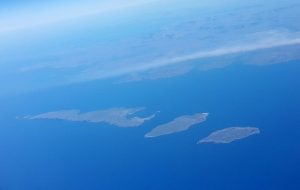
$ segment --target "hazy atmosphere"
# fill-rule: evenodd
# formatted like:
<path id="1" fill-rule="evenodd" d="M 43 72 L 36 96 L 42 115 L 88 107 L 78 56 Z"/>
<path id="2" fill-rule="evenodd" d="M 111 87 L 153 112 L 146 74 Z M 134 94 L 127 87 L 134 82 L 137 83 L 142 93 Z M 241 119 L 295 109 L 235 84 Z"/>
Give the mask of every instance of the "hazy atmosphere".
<path id="1" fill-rule="evenodd" d="M 188 0 L 184 1 L 174 0 L 159 1 L 155 0 L 98 0 L 59 1 L 14 0 L 0 2 L 0 154 L 0 190 L 127 190 L 200 190 L 212 190 L 283 189 L 300 190 L 300 116 L 300 3 L 296 0 L 243 0 Z"/>

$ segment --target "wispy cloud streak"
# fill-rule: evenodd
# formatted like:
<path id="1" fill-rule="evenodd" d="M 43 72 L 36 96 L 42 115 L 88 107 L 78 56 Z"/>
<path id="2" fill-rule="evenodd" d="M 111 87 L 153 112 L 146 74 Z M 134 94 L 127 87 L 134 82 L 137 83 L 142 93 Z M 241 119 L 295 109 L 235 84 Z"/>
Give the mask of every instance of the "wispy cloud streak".
<path id="1" fill-rule="evenodd" d="M 88 70 L 73 79 L 75 81 L 83 81 L 97 79 L 113 77 L 125 75 L 132 73 L 136 73 L 158 68 L 177 64 L 196 60 L 200 60 L 206 58 L 216 57 L 233 54 L 238 54 L 250 52 L 279 47 L 295 45 L 300 45 L 300 33 L 292 33 L 270 32 L 266 32 L 256 39 L 253 40 L 249 39 L 245 42 L 241 42 L 240 41 L 241 45 L 234 45 L 223 47 L 217 48 L 213 50 L 201 51 L 179 56 L 164 58 L 148 62 L 125 67 L 120 69 L 108 70 Z"/>

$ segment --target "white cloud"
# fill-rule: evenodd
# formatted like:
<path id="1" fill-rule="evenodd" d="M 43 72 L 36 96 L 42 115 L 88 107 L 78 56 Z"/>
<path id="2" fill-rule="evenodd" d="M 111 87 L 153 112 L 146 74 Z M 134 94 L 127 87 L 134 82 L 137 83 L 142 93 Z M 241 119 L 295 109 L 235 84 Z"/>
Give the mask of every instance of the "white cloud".
<path id="1" fill-rule="evenodd" d="M 231 128 L 227 128 L 220 130 L 218 130 L 212 133 L 207 137 L 198 141 L 198 144 L 203 143 L 230 143 L 234 141 L 246 138 L 252 135 L 255 135 L 260 133 L 260 131 L 258 128 L 250 127 L 229 127 Z"/>
<path id="2" fill-rule="evenodd" d="M 147 72 L 137 73 L 130 74 L 127 76 L 126 76 L 117 82 L 115 83 L 119 84 L 131 82 L 135 82 L 145 80 L 157 80 L 166 78 L 170 78 L 179 76 L 184 75 L 188 73 L 194 69 L 193 66 L 185 64 L 185 65 L 180 64 L 182 65 L 177 65 L 168 67 L 164 67 L 151 70 Z"/>
<path id="3" fill-rule="evenodd" d="M 189 3 L 183 3 L 179 0 L 163 2 L 155 0 L 153 4 L 142 4 L 149 1 L 130 0 L 122 2 L 103 0 L 108 3 L 102 6 L 103 1 L 94 4 L 84 3 L 85 7 L 77 6 L 67 8 L 55 5 L 58 10 L 52 11 L 51 6 L 45 10 L 32 8 L 28 10 L 41 10 L 42 14 L 32 11 L 27 14 L 17 11 L 16 20 L 9 21 L 11 17 L 1 13 L 0 19 L 1 31 L 6 27 L 28 27 L 32 24 L 39 24 L 39 19 L 46 24 L 56 21 L 62 21 L 69 16 L 77 19 L 52 26 L 47 30 L 43 27 L 33 28 L 32 32 L 23 31 L 18 33 L 12 32 L 7 34 L 8 38 L 1 38 L 0 55 L 3 64 L 0 64 L 0 76 L 5 80 L 1 83 L 2 91 L 13 91 L 8 87 L 18 83 L 29 91 L 35 89 L 93 80 L 117 77 L 124 77 L 128 81 L 156 79 L 182 75 L 194 69 L 206 70 L 223 67 L 238 62 L 263 65 L 273 63 L 281 63 L 299 59 L 299 47 L 290 52 L 289 46 L 300 46 L 300 25 L 298 21 L 300 14 L 300 3 L 293 1 L 280 1 L 273 3 L 258 1 L 242 1 L 238 4 L 215 1 L 209 9 L 205 9 L 201 4 L 211 4 L 211 1 L 201 2 L 194 0 Z M 83 13 L 94 14 L 100 14 L 79 18 Z M 26 80 L 29 76 L 40 80 Z M 223 58 L 233 56 L 224 63 Z M 281 48 L 281 51 L 266 51 Z M 247 54 L 242 60 L 238 56 Z M 218 59 L 216 63 L 212 63 L 212 59 Z M 103 9 L 109 13 L 102 14 Z"/>
<path id="4" fill-rule="evenodd" d="M 144 136 L 147 138 L 156 137 L 164 135 L 167 135 L 184 131 L 188 130 L 191 126 L 204 122 L 207 118 L 209 114 L 207 113 L 196 113 L 198 114 L 191 115 L 187 115 L 179 117 L 168 123 L 160 125 L 156 127 L 149 132 Z"/>
<path id="5" fill-rule="evenodd" d="M 143 110 L 145 108 L 111 108 L 111 109 L 95 111 L 91 112 L 83 113 L 80 112 L 80 110 L 64 110 L 52 112 L 45 113 L 34 116 L 27 116 L 23 118 L 28 119 L 32 119 L 30 120 L 39 119 L 63 120 L 72 121 L 81 121 L 97 123 L 106 123 L 120 127 L 137 127 L 143 124 L 145 121 L 153 119 L 155 117 L 155 113 L 147 117 L 138 117 L 133 115 Z"/>
<path id="6" fill-rule="evenodd" d="M 91 68 L 84 71 L 80 74 L 72 78 L 70 82 L 86 81 L 105 78 L 116 77 L 126 75 L 133 73 L 137 73 L 155 69 L 163 67 L 171 66 L 191 61 L 204 59 L 224 56 L 229 55 L 239 54 L 280 47 L 296 45 L 300 45 L 300 33 L 294 33 L 279 31 L 268 31 L 265 32 L 253 34 L 245 40 L 236 42 L 237 45 L 228 45 L 224 47 L 221 47 L 210 50 L 201 50 L 191 53 L 184 55 L 169 57 L 164 58 L 162 57 L 156 60 L 151 61 L 137 64 L 135 63 L 118 68 L 111 69 L 99 69 L 91 67 Z M 197 63 L 202 64 L 201 61 Z"/>
<path id="7" fill-rule="evenodd" d="M 66 81 L 70 83 L 117 77 L 125 77 L 121 82 L 126 82 L 144 80 L 149 80 L 172 77 L 185 74 L 197 67 L 203 70 L 208 70 L 214 68 L 226 67 L 234 62 L 235 56 L 247 53 L 256 52 L 261 52 L 259 56 L 254 56 L 242 57 L 243 61 L 250 64 L 256 64 L 259 62 L 260 65 L 274 63 L 274 56 L 279 57 L 276 62 L 283 62 L 295 59 L 299 59 L 298 48 L 300 44 L 300 33 L 281 31 L 267 31 L 249 35 L 242 41 L 231 42 L 231 45 L 228 45 L 209 50 L 199 50 L 195 52 L 184 55 L 163 57 L 165 56 L 161 56 L 151 61 L 152 58 L 144 58 L 150 61 L 143 62 L 136 59 L 136 56 L 124 58 L 112 64 L 103 63 L 99 60 L 107 60 L 106 55 L 101 53 L 102 51 L 111 56 L 125 49 L 124 44 L 120 44 L 121 49 L 116 48 L 107 50 L 101 48 L 97 49 L 85 50 L 82 52 L 76 52 L 76 54 L 68 54 L 63 59 L 53 62 L 43 63 L 22 67 L 18 70 L 24 72 L 28 72 L 42 69 L 61 70 L 81 68 L 78 73 L 75 69 L 73 74 Z M 218 59 L 219 63 L 206 63 L 208 59 L 214 59 L 225 56 L 234 56 L 226 61 Z M 265 52 L 275 48 L 282 48 L 282 50 L 270 53 Z M 291 46 L 298 46 L 292 49 Z M 258 57 L 260 60 L 253 60 Z M 95 56 L 99 51 L 99 55 Z M 190 62 L 198 60 L 196 62 Z"/>

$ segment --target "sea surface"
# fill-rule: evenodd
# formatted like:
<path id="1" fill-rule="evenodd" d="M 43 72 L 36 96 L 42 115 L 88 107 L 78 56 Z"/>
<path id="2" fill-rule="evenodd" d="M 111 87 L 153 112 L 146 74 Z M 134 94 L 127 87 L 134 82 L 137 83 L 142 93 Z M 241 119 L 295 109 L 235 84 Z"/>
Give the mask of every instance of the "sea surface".
<path id="1" fill-rule="evenodd" d="M 195 71 L 183 76 L 171 78 L 123 83 L 116 83 L 112 80 L 95 81 L 54 88 L 3 98 L 0 102 L 0 190 L 6 190 L 83 190 L 120 190 L 124 189 L 137 190 L 158 190 L 175 189 L 181 190 L 252 189 L 283 189 L 296 190 L 300 188 L 300 154 L 299 150 L 300 144 L 300 98 L 300 63 L 296 61 L 264 66 L 243 65 L 237 64 L 207 71 Z M 122 128 L 103 123 L 76 122 L 57 120 L 27 120 L 22 117 L 58 110 L 79 109 L 84 112 L 105 109 L 112 107 L 145 107 L 146 109 L 136 115 L 143 116 L 160 111 L 155 118 L 136 128 Z M 144 138 L 145 134 L 157 125 L 168 122 L 179 116 L 193 114 L 199 112 L 210 112 L 207 121 L 196 125 L 184 132 L 153 138 Z M 260 134 L 227 144 L 197 144 L 198 140 L 207 136 L 213 131 L 233 126 L 256 127 L 260 129 Z"/>

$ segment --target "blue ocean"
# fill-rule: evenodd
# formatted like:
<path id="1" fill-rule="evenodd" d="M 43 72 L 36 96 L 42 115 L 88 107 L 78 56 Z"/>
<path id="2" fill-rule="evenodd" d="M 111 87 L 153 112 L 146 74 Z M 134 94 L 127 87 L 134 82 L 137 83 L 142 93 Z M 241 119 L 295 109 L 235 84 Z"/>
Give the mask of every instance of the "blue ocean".
<path id="1" fill-rule="evenodd" d="M 110 81 L 78 84 L 65 88 L 57 88 L 27 95 L 7 98 L 1 101 L 0 164 L 0 182 L 2 190 L 11 189 L 125 189 L 267 189 L 299 189 L 299 185 L 300 155 L 298 149 L 300 144 L 299 115 L 299 76 L 300 68 L 298 63 L 290 62 L 285 64 L 259 67 L 237 65 L 218 70 L 196 73 L 176 78 L 136 83 L 107 85 Z M 51 120 L 47 121 L 43 120 L 31 121 L 15 118 L 25 113 L 41 113 L 50 110 L 79 108 L 86 110 L 125 106 L 144 106 L 152 111 L 161 110 L 156 118 L 137 128 L 118 128 L 105 124 Z M 166 122 L 178 115 L 209 111 L 210 115 L 207 121 L 184 132 L 155 139 L 145 139 L 144 134 L 158 124 Z M 261 128 L 261 135 L 228 144 L 195 144 L 198 140 L 216 129 L 239 125 L 246 126 L 255 126 Z"/>

